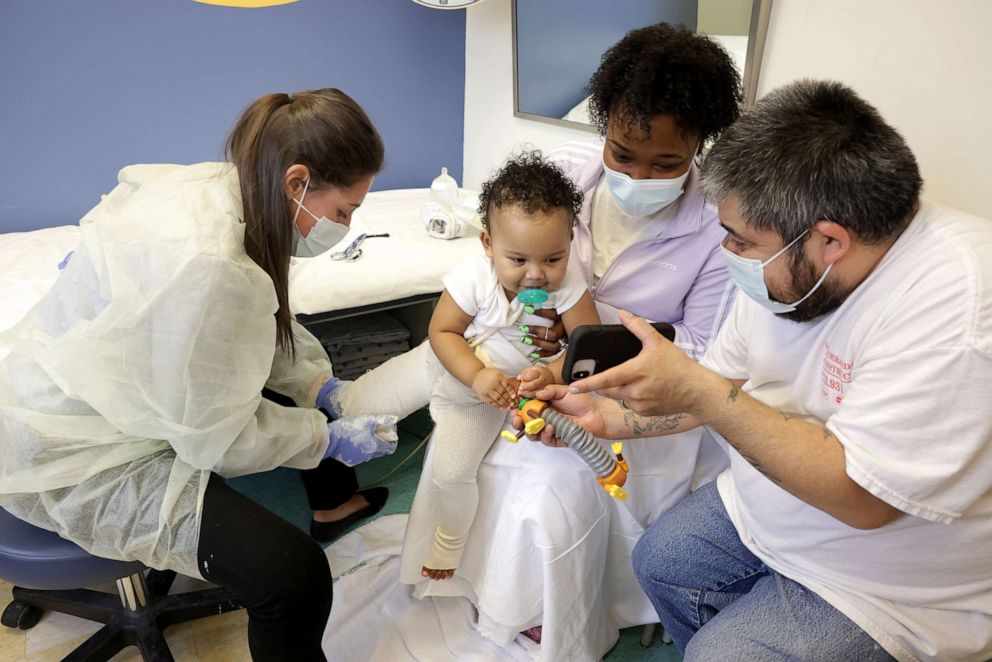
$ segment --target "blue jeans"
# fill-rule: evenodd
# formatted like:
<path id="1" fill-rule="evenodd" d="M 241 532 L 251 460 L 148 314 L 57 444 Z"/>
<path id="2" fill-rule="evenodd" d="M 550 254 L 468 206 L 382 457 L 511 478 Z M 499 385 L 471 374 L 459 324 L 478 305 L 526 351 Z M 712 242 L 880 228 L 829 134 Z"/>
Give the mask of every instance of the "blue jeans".
<path id="1" fill-rule="evenodd" d="M 793 660 L 814 661 L 854 660 L 865 661 L 894 660 L 889 654 L 851 620 L 804 586 L 767 567 L 742 544 L 718 494 L 715 481 L 700 488 L 656 521 L 642 536 L 631 557 L 636 577 L 657 611 L 661 622 L 687 661 Z"/>

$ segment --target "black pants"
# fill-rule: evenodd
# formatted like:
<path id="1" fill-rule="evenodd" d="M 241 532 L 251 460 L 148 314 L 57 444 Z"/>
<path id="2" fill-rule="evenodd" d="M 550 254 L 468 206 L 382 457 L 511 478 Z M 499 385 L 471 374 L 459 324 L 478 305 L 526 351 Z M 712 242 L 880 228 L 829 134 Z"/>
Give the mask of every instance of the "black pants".
<path id="1" fill-rule="evenodd" d="M 358 488 L 358 482 L 355 470 L 333 459 L 323 460 L 315 469 L 301 470 L 301 474 L 311 510 L 329 510 L 337 507 L 348 501 L 356 492 Z"/>
<path id="2" fill-rule="evenodd" d="M 204 578 L 234 592 L 246 606 L 249 618 L 248 639 L 252 658 L 257 662 L 280 661 L 324 661 L 321 642 L 332 603 L 332 577 L 326 556 L 320 545 L 306 533 L 230 487 L 217 474 L 211 474 L 204 497 L 197 563 Z"/>
<path id="3" fill-rule="evenodd" d="M 331 510 L 345 503 L 354 495 L 358 488 L 358 482 L 355 470 L 333 459 L 326 459 L 315 468 L 301 471 L 304 486 L 311 510 Z M 282 406 L 296 406 L 291 398 L 267 389 L 263 389 L 262 396 Z"/>

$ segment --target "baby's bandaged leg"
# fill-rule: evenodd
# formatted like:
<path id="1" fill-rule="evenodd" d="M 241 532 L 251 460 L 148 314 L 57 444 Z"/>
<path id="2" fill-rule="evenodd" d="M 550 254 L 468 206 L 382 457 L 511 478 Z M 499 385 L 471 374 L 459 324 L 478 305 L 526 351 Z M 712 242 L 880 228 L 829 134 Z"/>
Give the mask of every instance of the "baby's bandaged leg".
<path id="1" fill-rule="evenodd" d="M 440 517 L 433 546 L 423 565 L 430 569 L 453 569 L 457 567 L 478 505 L 478 491 L 476 477 L 479 465 L 493 443 L 506 419 L 506 411 L 496 409 L 477 400 L 474 393 L 449 374 L 444 374 L 431 402 L 430 410 L 435 423 L 432 481 L 439 491 Z"/>
<path id="2" fill-rule="evenodd" d="M 427 340 L 422 344 L 401 355 L 389 360 L 380 366 L 360 377 L 346 388 L 340 397 L 342 416 L 347 417 L 375 414 L 390 414 L 403 418 L 428 404 L 430 399 L 434 380 L 445 371 L 435 356 Z"/>

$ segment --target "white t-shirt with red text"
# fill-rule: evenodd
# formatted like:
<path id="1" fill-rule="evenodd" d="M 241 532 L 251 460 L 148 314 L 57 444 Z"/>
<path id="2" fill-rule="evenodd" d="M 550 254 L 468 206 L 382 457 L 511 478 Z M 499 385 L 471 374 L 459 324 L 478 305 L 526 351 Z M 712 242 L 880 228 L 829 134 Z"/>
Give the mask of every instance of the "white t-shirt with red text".
<path id="1" fill-rule="evenodd" d="M 926 204 L 872 272 L 836 311 L 810 323 L 794 323 L 777 316 L 741 295 L 702 364 L 727 378 L 747 380 L 742 390 L 779 411 L 825 424 L 845 448 L 847 475 L 872 494 L 907 514 L 873 531 L 854 529 L 796 498 L 759 473 L 731 447 L 731 467 L 718 478 L 719 492 L 743 543 L 768 566 L 811 589 L 852 620 L 899 660 L 987 660 L 992 658 L 992 221 Z"/>

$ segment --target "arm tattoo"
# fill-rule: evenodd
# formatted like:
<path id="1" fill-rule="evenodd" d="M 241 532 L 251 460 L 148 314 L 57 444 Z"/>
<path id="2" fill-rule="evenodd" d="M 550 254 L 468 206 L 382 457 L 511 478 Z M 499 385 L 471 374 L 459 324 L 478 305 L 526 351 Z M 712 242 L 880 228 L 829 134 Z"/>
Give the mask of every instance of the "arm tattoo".
<path id="1" fill-rule="evenodd" d="M 745 454 L 738 449 L 738 451 L 744 459 L 748 461 L 754 468 L 767 478 L 777 485 L 781 486 L 781 480 L 768 472 L 757 460 L 750 456 Z"/>
<path id="2" fill-rule="evenodd" d="M 687 414 L 682 413 L 664 416 L 644 417 L 637 414 L 627 409 L 623 410 L 624 418 L 624 426 L 633 431 L 634 435 L 638 437 L 647 436 L 654 436 L 668 433 L 678 428 L 682 420 L 686 418 Z"/>
<path id="3" fill-rule="evenodd" d="M 727 397 L 727 402 L 731 403 L 735 403 L 740 390 L 735 386 L 733 384 Z"/>

